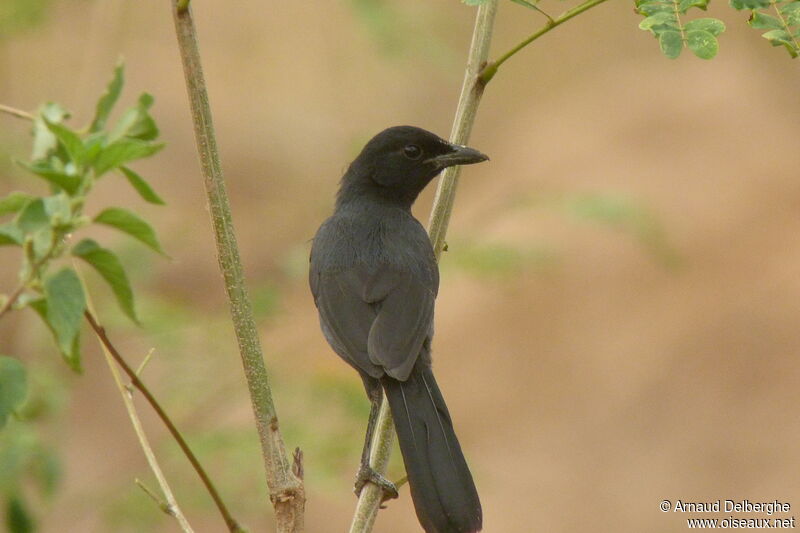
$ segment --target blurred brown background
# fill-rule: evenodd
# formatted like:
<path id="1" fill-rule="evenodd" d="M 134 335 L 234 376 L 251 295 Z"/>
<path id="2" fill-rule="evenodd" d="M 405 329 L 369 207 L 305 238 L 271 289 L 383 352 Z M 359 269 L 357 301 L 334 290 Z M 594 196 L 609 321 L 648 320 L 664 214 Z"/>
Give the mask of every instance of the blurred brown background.
<path id="1" fill-rule="evenodd" d="M 486 532 L 685 531 L 685 514 L 660 512 L 661 499 L 786 501 L 800 516 L 798 382 L 800 375 L 800 149 L 800 71 L 783 49 L 773 49 L 724 2 L 713 2 L 710 14 L 727 21 L 718 58 L 706 63 L 686 52 L 676 62 L 664 58 L 628 2 L 608 2 L 555 31 L 505 64 L 487 89 L 470 144 L 491 155 L 491 163 L 464 169 L 443 263 L 434 348 L 437 374 L 482 496 Z M 430 2 L 345 0 L 329 2 L 195 2 L 195 10 L 210 95 L 241 248 L 286 439 L 306 451 L 308 532 L 346 531 L 355 502 L 351 489 L 368 409 L 357 375 L 338 360 L 324 342 L 305 280 L 308 241 L 330 210 L 339 176 L 366 139 L 388 125 L 414 123 L 445 135 L 450 131 L 475 11 L 455 0 Z M 256 532 L 273 528 L 252 419 L 214 253 L 168 1 L 52 0 L 40 21 L 0 37 L 0 102 L 27 110 L 52 99 L 74 111 L 73 125 L 87 122 L 120 54 L 127 64 L 126 106 L 144 89 L 157 97 L 154 112 L 168 146 L 162 154 L 134 166 L 169 203 L 165 208 L 144 204 L 119 177 L 104 178 L 94 202 L 131 208 L 154 222 L 171 262 L 109 231 L 96 237 L 120 253 L 135 286 L 143 329 L 126 323 L 100 280 L 88 274 L 99 313 L 119 347 L 134 362 L 156 349 L 144 376 L 188 435 L 240 520 Z M 60 385 L 59 413 L 41 431 L 62 452 L 62 479 L 55 497 L 36 509 L 44 532 L 178 531 L 133 482 L 136 477 L 155 487 L 95 340 L 85 334 L 85 375 L 72 377 L 59 361 L 45 329 L 32 315 L 18 313 L 0 324 L 0 347 Z M 186 514 L 200 533 L 225 528 L 183 458 L 142 403 L 142 415 Z M 0 195 L 12 189 L 45 189 L 8 163 L 29 154 L 28 125 L 4 115 L 0 120 Z M 495 57 L 540 26 L 540 15 L 502 1 L 491 55 Z M 378 518 L 376 533 L 419 531 L 406 489 Z M 17 250 L 1 249 L 0 292 L 15 283 Z M 416 205 L 416 214 L 426 223 L 434 187 Z M 557 14 L 565 4 L 545 1 L 540 6 Z M 391 477 L 403 475 L 396 461 Z"/>

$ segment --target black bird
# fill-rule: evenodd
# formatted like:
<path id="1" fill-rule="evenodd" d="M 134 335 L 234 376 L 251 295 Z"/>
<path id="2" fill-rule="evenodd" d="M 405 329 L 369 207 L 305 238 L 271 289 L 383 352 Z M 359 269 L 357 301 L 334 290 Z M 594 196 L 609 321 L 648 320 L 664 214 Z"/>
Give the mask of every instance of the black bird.
<path id="1" fill-rule="evenodd" d="M 368 466 L 369 447 L 383 388 L 392 413 L 418 519 L 427 533 L 465 533 L 481 531 L 482 511 L 476 488 L 456 437 L 448 411 L 431 369 L 434 304 L 439 284 L 439 272 L 430 240 L 422 225 L 411 215 L 411 206 L 428 183 L 446 167 L 483 162 L 489 157 L 471 148 L 452 144 L 427 131 L 409 125 L 388 128 L 370 140 L 342 177 L 333 215 L 322 224 L 313 240 L 309 279 L 324 336 L 335 352 L 359 372 L 372 405 L 356 488 L 357 494 L 368 480 L 379 484 L 387 497 L 397 497 L 394 486 Z"/>

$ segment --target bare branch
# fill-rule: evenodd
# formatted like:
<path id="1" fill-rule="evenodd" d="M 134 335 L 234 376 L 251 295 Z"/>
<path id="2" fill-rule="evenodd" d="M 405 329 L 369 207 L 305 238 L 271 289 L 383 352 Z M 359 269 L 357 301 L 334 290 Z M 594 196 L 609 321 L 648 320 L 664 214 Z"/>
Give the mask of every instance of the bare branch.
<path id="1" fill-rule="evenodd" d="M 197 36 L 189 4 L 186 0 L 173 0 L 173 15 L 191 108 L 196 139 L 215 236 L 219 263 L 228 299 L 261 444 L 271 498 L 276 512 L 276 528 L 279 533 L 298 533 L 304 530 L 305 493 L 302 480 L 293 472 L 278 425 L 278 421 L 250 302 L 247 293 L 232 221 L 232 217 L 217 148 L 211 112 L 203 74 Z"/>
<path id="2" fill-rule="evenodd" d="M 100 326 L 91 312 L 86 311 L 84 315 L 101 344 L 107 357 L 111 358 L 120 366 L 131 381 L 132 386 L 138 389 L 165 425 L 201 479 L 206 489 L 214 501 L 230 531 L 234 533 L 242 532 L 243 530 L 231 515 L 210 478 L 190 448 L 182 435 L 156 399 L 134 371 L 127 363 L 111 342 L 102 326 Z M 116 368 L 111 365 L 116 380 L 118 380 L 118 374 Z M 170 500 L 168 495 L 168 502 L 172 505 L 178 505 Z M 130 398 L 127 389 L 124 398 Z M 125 389 L 125 385 L 120 385 Z"/>

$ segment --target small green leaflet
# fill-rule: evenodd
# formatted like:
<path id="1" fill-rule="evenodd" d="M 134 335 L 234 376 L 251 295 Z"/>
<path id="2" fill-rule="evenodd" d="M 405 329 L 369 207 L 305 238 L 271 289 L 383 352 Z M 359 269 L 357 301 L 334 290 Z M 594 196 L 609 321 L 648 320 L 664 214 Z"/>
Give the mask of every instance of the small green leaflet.
<path id="1" fill-rule="evenodd" d="M 686 33 L 687 39 L 687 46 L 696 56 L 702 59 L 710 59 L 714 57 L 718 50 L 718 43 L 712 34 L 706 31 L 689 31 Z"/>
<path id="2" fill-rule="evenodd" d="M 681 35 L 678 31 L 669 30 L 659 34 L 659 42 L 662 52 L 666 56 L 671 59 L 674 59 L 678 57 L 682 51 L 683 43 Z"/>
<path id="3" fill-rule="evenodd" d="M 730 0 L 730 4 L 733 8 L 738 10 L 749 9 L 753 10 L 766 8 L 770 6 L 770 0 Z"/>
<path id="4" fill-rule="evenodd" d="M 148 112 L 154 101 L 153 97 L 147 93 L 143 93 L 139 98 L 136 106 L 131 108 L 126 111 L 110 133 L 108 138 L 109 142 L 113 142 L 121 138 L 126 137 L 147 141 L 155 139 L 158 135 L 159 131 L 153 119 Z"/>
<path id="5" fill-rule="evenodd" d="M 62 124 L 48 121 L 45 117 L 44 121 L 48 128 L 56 137 L 66 151 L 70 159 L 79 167 L 83 166 L 85 158 L 85 149 L 82 141 L 77 134 Z"/>
<path id="6" fill-rule="evenodd" d="M 134 307 L 134 296 L 127 276 L 118 258 L 110 250 L 100 247 L 94 240 L 84 239 L 72 248 L 72 255 L 81 258 L 93 267 L 106 281 L 110 286 L 122 310 L 133 322 L 138 323 Z"/>
<path id="7" fill-rule="evenodd" d="M 0 430 L 4 427 L 8 418 L 15 410 L 19 408 L 26 398 L 27 392 L 27 378 L 24 366 L 16 359 L 8 356 L 0 355 Z"/>
<path id="8" fill-rule="evenodd" d="M 50 219 L 45 208 L 45 204 L 43 198 L 38 198 L 27 204 L 19 214 L 15 222 L 17 227 L 25 234 L 29 234 L 50 225 Z"/>
<path id="9" fill-rule="evenodd" d="M 125 137 L 114 142 L 103 148 L 97 157 L 94 163 L 95 175 L 99 177 L 110 170 L 125 164 L 130 161 L 151 156 L 159 151 L 164 147 L 164 143 L 153 143 L 132 138 Z"/>
<path id="10" fill-rule="evenodd" d="M 74 372 L 82 372 L 80 352 L 80 335 L 76 335 L 74 340 L 68 351 L 64 352 L 59 348 L 65 361 Z M 28 306 L 34 310 L 40 317 L 56 339 L 58 341 L 57 335 L 53 327 L 48 320 L 48 312 L 49 308 L 47 300 L 44 297 L 28 301 Z"/>
<path id="11" fill-rule="evenodd" d="M 757 29 L 783 29 L 784 26 L 778 18 L 756 11 L 754 11 L 749 21 L 750 26 Z"/>
<path id="12" fill-rule="evenodd" d="M 5 224 L 0 224 L 0 246 L 7 245 L 21 245 L 23 241 L 23 233 L 15 223 L 7 223 Z"/>
<path id="13" fill-rule="evenodd" d="M 57 147 L 57 141 L 56 137 L 47 126 L 45 120 L 51 123 L 60 123 L 71 115 L 62 107 L 56 103 L 49 102 L 40 107 L 39 111 L 35 120 L 33 134 L 34 138 L 31 159 L 35 161 L 46 158 Z"/>
<path id="14" fill-rule="evenodd" d="M 34 197 L 26 193 L 18 191 L 14 191 L 0 199 L 0 216 L 15 213 L 19 211 L 30 201 L 34 198 Z"/>
<path id="15" fill-rule="evenodd" d="M 90 133 L 94 133 L 103 129 L 108 118 L 121 93 L 122 88 L 124 84 L 124 64 L 120 61 L 115 68 L 113 78 L 107 87 L 105 92 L 98 101 L 96 105 L 95 115 L 90 127 Z"/>
<path id="16" fill-rule="evenodd" d="M 36 525 L 27 507 L 22 499 L 16 494 L 13 493 L 7 496 L 5 509 L 6 521 L 8 528 L 8 533 L 34 533 L 36 529 Z"/>
<path id="17" fill-rule="evenodd" d="M 47 303 L 46 320 L 55 335 L 60 351 L 66 356 L 72 355 L 75 342 L 80 330 L 80 324 L 86 307 L 86 303 L 83 288 L 79 278 L 73 269 L 66 267 L 45 279 L 44 292 Z"/>
<path id="18" fill-rule="evenodd" d="M 160 205 L 164 205 L 165 203 L 157 194 L 147 182 L 136 173 L 127 167 L 123 166 L 119 167 L 119 169 L 125 176 L 129 182 L 144 200 L 150 203 Z"/>
<path id="19" fill-rule="evenodd" d="M 71 175 L 53 168 L 49 162 L 45 160 L 42 160 L 32 163 L 17 161 L 20 166 L 41 177 L 55 186 L 71 195 L 75 194 L 81 185 L 81 179 L 79 176 Z"/>
<path id="20" fill-rule="evenodd" d="M 166 255 L 160 245 L 153 229 L 148 223 L 130 211 L 120 208 L 107 208 L 95 217 L 94 222 L 104 224 L 115 228 L 139 240 L 162 255 Z"/>

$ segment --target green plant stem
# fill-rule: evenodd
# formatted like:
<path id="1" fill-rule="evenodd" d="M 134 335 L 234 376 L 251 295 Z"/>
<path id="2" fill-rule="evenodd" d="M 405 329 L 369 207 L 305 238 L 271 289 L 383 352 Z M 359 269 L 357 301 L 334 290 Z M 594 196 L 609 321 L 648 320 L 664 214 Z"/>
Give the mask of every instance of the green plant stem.
<path id="1" fill-rule="evenodd" d="M 191 108 L 195 134 L 214 231 L 218 258 L 228 299 L 261 444 L 270 496 L 276 512 L 276 528 L 279 533 L 300 532 L 304 529 L 305 494 L 302 479 L 296 474 L 302 470 L 299 464 L 290 464 L 278 425 L 278 421 L 250 302 L 247 293 L 232 221 L 232 217 L 217 148 L 211 112 L 203 75 L 197 37 L 190 8 L 175 0 L 172 10 Z"/>
<path id="2" fill-rule="evenodd" d="M 50 244 L 50 247 L 43 257 L 31 265 L 30 271 L 25 278 L 9 297 L 0 309 L 0 318 L 12 309 L 13 306 L 24 291 L 31 284 L 33 280 L 38 278 L 39 271 L 45 263 L 51 259 L 60 239 L 60 237 L 53 233 L 53 238 Z"/>
<path id="3" fill-rule="evenodd" d="M 123 370 L 130 380 L 133 386 L 138 389 L 164 424 L 197 473 L 206 489 L 209 493 L 223 518 L 229 530 L 234 533 L 244 531 L 228 510 L 212 481 L 190 448 L 180 432 L 155 398 L 136 373 L 127 363 L 109 339 L 104 329 L 90 312 L 86 311 L 84 316 L 100 342 L 104 349 Z"/>
<path id="4" fill-rule="evenodd" d="M 469 54 L 465 75 L 450 137 L 450 141 L 457 144 L 467 144 L 476 117 L 477 109 L 484 91 L 486 84 L 480 77 L 488 57 L 497 5 L 497 0 L 491 0 L 479 6 Z M 433 246 L 437 261 L 445 247 L 445 237 L 453 207 L 461 166 L 455 166 L 446 168 L 439 180 L 428 225 L 428 230 Z"/>
<path id="5" fill-rule="evenodd" d="M 480 74 L 481 81 L 485 84 L 491 80 L 501 65 L 521 50 L 536 40 L 565 22 L 594 7 L 605 2 L 607 0 L 589 0 L 566 11 L 556 18 L 548 21 L 543 27 L 502 55 L 496 60 L 487 64 Z"/>
<path id="6" fill-rule="evenodd" d="M 449 141 L 459 144 L 466 144 L 475 120 L 478 105 L 486 85 L 479 79 L 479 75 L 488 57 L 497 5 L 497 0 L 489 0 L 479 6 L 459 101 Z M 454 201 L 459 171 L 459 167 L 448 167 L 440 178 L 429 222 L 429 235 L 438 260 L 445 246 L 445 237 Z M 385 395 L 379 412 L 378 419 L 371 444 L 370 466 L 381 475 L 385 474 L 391 452 L 394 435 L 394 425 Z M 362 488 L 349 533 L 366 533 L 371 531 L 383 498 L 382 489 L 370 481 Z"/>

